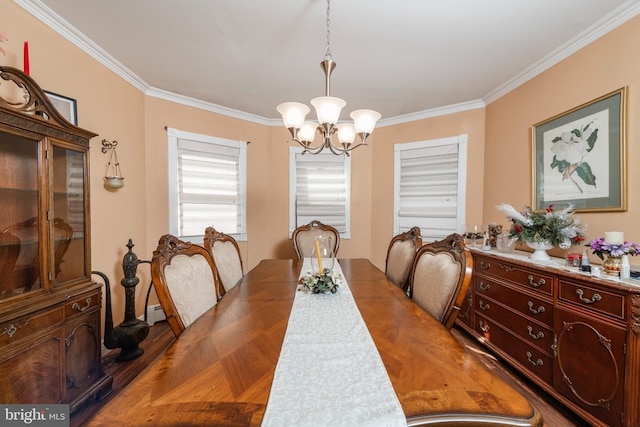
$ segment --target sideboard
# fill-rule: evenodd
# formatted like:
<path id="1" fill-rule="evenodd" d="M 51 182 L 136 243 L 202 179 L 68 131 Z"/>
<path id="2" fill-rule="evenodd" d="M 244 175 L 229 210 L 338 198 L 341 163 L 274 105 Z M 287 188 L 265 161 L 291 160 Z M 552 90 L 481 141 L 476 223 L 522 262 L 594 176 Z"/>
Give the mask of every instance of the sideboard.
<path id="1" fill-rule="evenodd" d="M 566 266 L 563 259 L 556 258 L 544 263 L 534 262 L 528 259 L 528 253 L 517 251 L 511 254 L 471 249 L 474 259 L 473 280 L 457 320 L 457 325 L 474 336 L 485 346 L 591 424 L 599 426 L 640 426 L 640 280 L 597 277 Z"/>

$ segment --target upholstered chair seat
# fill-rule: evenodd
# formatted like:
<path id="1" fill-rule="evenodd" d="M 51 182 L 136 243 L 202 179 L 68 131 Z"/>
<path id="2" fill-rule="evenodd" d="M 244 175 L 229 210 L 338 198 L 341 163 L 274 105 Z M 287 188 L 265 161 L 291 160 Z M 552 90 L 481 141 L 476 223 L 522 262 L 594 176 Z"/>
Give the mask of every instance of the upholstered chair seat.
<path id="1" fill-rule="evenodd" d="M 204 244 L 205 248 L 210 251 L 214 261 L 220 282 L 225 292 L 230 290 L 241 281 L 244 276 L 241 256 L 237 241 L 231 236 L 217 231 L 212 227 L 208 227 L 205 231 Z"/>
<path id="2" fill-rule="evenodd" d="M 464 245 L 464 239 L 458 234 L 452 234 L 441 240 L 422 246 L 417 252 L 413 264 L 409 291 L 409 295 L 417 304 L 450 329 L 456 318 L 471 280 L 473 264 L 472 257 Z"/>
<path id="3" fill-rule="evenodd" d="M 406 291 L 409 286 L 409 278 L 414 258 L 417 250 L 423 244 L 419 227 L 414 227 L 409 230 L 396 236 L 391 241 L 387 253 L 385 272 L 387 278 L 399 287 Z"/>
<path id="4" fill-rule="evenodd" d="M 340 242 L 340 235 L 337 229 L 333 227 L 314 220 L 308 224 L 295 229 L 292 236 L 294 251 L 299 259 L 311 257 L 315 246 L 315 240 L 319 237 L 326 237 L 328 240 L 334 255 L 337 256 Z"/>
<path id="5" fill-rule="evenodd" d="M 171 235 L 161 236 L 158 247 L 154 252 L 151 264 L 152 281 L 162 308 L 169 324 L 176 337 L 208 310 L 217 304 L 221 297 L 220 288 L 213 259 L 207 250 L 202 247 L 188 242 L 184 242 Z"/>

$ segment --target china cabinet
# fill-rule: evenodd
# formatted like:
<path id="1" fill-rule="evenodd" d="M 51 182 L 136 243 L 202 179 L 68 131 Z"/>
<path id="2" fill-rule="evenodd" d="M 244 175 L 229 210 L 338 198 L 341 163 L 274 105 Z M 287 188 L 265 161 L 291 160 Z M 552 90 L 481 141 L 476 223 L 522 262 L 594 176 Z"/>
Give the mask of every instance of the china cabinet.
<path id="1" fill-rule="evenodd" d="M 112 379 L 104 374 L 101 364 L 101 287 L 91 280 L 88 158 L 89 140 L 96 135 L 71 124 L 58 113 L 45 94 L 33 79 L 19 70 L 9 67 L 0 67 L 0 384 L 0 403 L 68 403 L 72 411 L 88 398 L 100 398 L 110 390 Z"/>
<path id="2" fill-rule="evenodd" d="M 640 281 L 635 279 L 621 280 L 614 278 L 590 276 L 564 264 L 564 260 L 556 259 L 546 262 L 532 262 L 526 253 L 503 254 L 473 250 L 474 272 L 473 280 L 457 321 L 458 326 L 468 331 L 487 347 L 583 418 L 594 426 L 640 426 L 640 313 Z"/>

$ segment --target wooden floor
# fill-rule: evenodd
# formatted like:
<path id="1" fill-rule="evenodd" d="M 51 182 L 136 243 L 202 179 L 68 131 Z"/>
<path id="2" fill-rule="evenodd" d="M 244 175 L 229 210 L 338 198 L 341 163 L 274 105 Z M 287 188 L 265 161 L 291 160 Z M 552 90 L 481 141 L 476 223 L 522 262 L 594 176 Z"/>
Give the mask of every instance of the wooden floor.
<path id="1" fill-rule="evenodd" d="M 70 427 L 81 427 L 101 408 L 103 404 L 124 387 L 138 374 L 173 341 L 174 337 L 166 321 L 156 323 L 151 329 L 148 336 L 140 346 L 146 350 L 141 357 L 129 362 L 115 362 L 115 357 L 120 350 L 115 350 L 106 355 L 103 360 L 103 365 L 105 372 L 113 377 L 113 392 L 101 402 L 94 402 L 88 403 L 74 413 L 71 418 Z M 507 367 L 497 359 L 488 353 L 473 339 L 467 334 L 454 328 L 453 333 L 459 340 L 476 352 L 480 360 L 493 371 L 528 398 L 541 412 L 545 421 L 544 427 L 580 427 L 589 425 L 560 405 L 545 392 L 528 380 Z"/>

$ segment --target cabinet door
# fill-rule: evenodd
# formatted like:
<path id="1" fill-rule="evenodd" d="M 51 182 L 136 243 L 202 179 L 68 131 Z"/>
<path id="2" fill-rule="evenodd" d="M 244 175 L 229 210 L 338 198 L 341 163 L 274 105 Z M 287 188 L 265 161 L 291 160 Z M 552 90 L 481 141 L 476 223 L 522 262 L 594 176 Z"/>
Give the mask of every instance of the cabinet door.
<path id="1" fill-rule="evenodd" d="M 0 301 L 18 295 L 41 289 L 43 285 L 40 273 L 40 237 L 38 225 L 39 205 L 38 180 L 40 173 L 39 163 L 40 147 L 39 141 L 0 131 L 0 193 L 0 262 Z"/>
<path id="2" fill-rule="evenodd" d="M 87 228 L 85 212 L 86 199 L 85 176 L 85 152 L 59 146 L 54 144 L 53 149 L 51 174 L 52 178 L 53 199 L 50 216 L 50 239 L 53 243 L 50 249 L 51 269 L 54 285 L 82 278 L 87 277 L 86 236 Z"/>
<path id="3" fill-rule="evenodd" d="M 79 318 L 66 327 L 66 336 L 65 340 L 66 350 L 66 396 L 65 401 L 72 402 L 83 395 L 101 377 L 100 338 L 100 311 L 95 311 Z"/>
<path id="4" fill-rule="evenodd" d="M 12 404 L 37 403 L 43 404 L 50 403 L 61 403 L 63 399 L 61 383 L 64 353 L 63 330 L 62 328 L 33 340 L 11 352 L 0 356 L 0 377 L 2 385 L 0 389 L 0 402 Z"/>
<path id="5" fill-rule="evenodd" d="M 554 354 L 556 358 L 553 382 L 556 390 L 594 416 L 612 426 L 621 426 L 623 407 L 624 359 L 625 330 L 619 326 L 559 308 L 556 313 Z"/>

